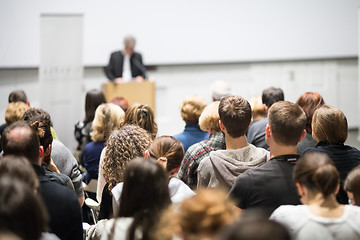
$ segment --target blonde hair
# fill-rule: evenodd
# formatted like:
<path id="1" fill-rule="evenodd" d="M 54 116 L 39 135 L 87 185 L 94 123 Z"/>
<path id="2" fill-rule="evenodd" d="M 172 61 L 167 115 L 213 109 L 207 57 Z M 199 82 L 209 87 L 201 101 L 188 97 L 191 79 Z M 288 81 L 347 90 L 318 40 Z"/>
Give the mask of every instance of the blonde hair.
<path id="1" fill-rule="evenodd" d="M 122 122 L 124 121 L 125 113 L 118 105 L 111 103 L 103 103 L 97 107 L 92 125 L 93 130 L 90 134 L 91 138 L 94 142 L 107 140 L 110 135 L 112 131 L 119 129 Z"/>
<path id="2" fill-rule="evenodd" d="M 226 193 L 218 189 L 200 189 L 197 194 L 190 198 L 183 201 L 178 212 L 178 221 L 183 233 L 187 239 L 190 238 L 197 239 L 197 236 L 201 236 L 208 235 L 213 236 L 222 227 L 227 224 L 233 223 L 236 219 L 237 216 L 233 210 L 233 205 L 231 201 L 227 199 Z"/>
<path id="3" fill-rule="evenodd" d="M 206 106 L 205 100 L 201 97 L 197 95 L 193 95 L 185 98 L 182 104 L 181 109 L 181 116 L 184 121 L 188 124 L 189 123 L 198 123 L 200 115 Z"/>
<path id="4" fill-rule="evenodd" d="M 346 117 L 344 113 L 340 110 L 332 106 L 328 105 L 323 105 L 315 111 L 313 117 L 312 122 L 312 126 L 313 136 L 319 141 L 325 141 L 331 144 L 341 144 L 345 142 L 347 138 L 348 132 L 348 126 Z"/>
<path id="5" fill-rule="evenodd" d="M 250 103 L 252 112 L 252 116 L 254 120 L 255 119 L 259 117 L 266 117 L 266 113 L 264 105 L 262 101 L 262 100 L 261 96 L 256 96 L 252 98 L 251 97 Z"/>
<path id="6" fill-rule="evenodd" d="M 17 102 L 12 102 L 8 104 L 5 114 L 5 120 L 8 125 L 23 118 L 24 113 L 30 108 L 26 103 L 19 101 Z"/>
<path id="7" fill-rule="evenodd" d="M 211 129 L 217 132 L 220 132 L 221 130 L 219 124 L 219 119 L 220 119 L 218 111 L 219 103 L 221 102 L 217 101 L 215 101 L 205 107 L 199 118 L 199 123 L 201 130 L 206 131 L 209 129 Z"/>
<path id="8" fill-rule="evenodd" d="M 143 104 L 135 104 L 128 108 L 125 115 L 125 120 L 124 124 L 129 125 L 134 124 L 132 125 L 137 125 L 142 128 L 146 130 L 151 134 L 153 139 L 155 138 L 158 130 L 158 128 L 154 118 L 154 113 L 152 109 L 149 105 Z"/>

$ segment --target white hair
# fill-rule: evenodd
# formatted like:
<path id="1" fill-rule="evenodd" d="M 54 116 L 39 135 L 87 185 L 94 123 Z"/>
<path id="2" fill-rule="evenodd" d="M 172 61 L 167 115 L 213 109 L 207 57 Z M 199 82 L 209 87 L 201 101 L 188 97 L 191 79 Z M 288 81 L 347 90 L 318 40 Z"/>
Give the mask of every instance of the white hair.
<path id="1" fill-rule="evenodd" d="M 220 101 L 222 98 L 231 94 L 231 88 L 228 82 L 223 81 L 219 80 L 221 81 L 216 81 L 212 83 L 210 87 L 214 101 Z"/>
<path id="2" fill-rule="evenodd" d="M 125 46 L 129 46 L 130 45 L 135 46 L 136 41 L 134 37 L 130 35 L 126 35 L 128 36 L 125 36 L 124 40 L 124 44 Z"/>

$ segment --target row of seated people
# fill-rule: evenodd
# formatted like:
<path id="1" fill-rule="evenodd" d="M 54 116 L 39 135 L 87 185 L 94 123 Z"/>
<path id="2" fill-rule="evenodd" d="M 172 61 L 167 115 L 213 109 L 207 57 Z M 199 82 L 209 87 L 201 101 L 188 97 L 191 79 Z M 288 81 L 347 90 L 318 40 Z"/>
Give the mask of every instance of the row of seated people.
<path id="1" fill-rule="evenodd" d="M 197 105 L 196 97 L 185 99 L 181 114 L 186 122 L 185 133 L 173 137 L 165 136 L 156 138 L 157 128 L 151 108 L 146 105 L 131 106 L 125 113 L 118 105 L 101 103 L 96 109 L 90 131 L 91 141 L 85 145 L 83 153 L 83 163 L 88 170 L 84 175 L 84 181 L 88 182 L 92 179 L 98 179 L 97 198 L 101 203 L 99 223 L 88 230 L 87 237 L 91 239 L 104 238 L 125 238 L 128 233 L 131 239 L 144 238 L 160 239 L 173 238 L 174 234 L 182 239 L 201 238 L 216 235 L 214 229 L 218 230 L 223 224 L 232 222 L 239 217 L 232 211 L 228 220 L 218 222 L 217 218 L 227 214 L 226 209 L 227 202 L 233 199 L 235 205 L 243 209 L 261 208 L 267 211 L 267 217 L 273 212 L 271 218 L 277 220 L 287 213 L 296 213 L 296 209 L 280 208 L 274 212 L 279 206 L 289 204 L 309 204 L 309 214 L 303 217 L 304 222 L 310 222 L 305 218 L 313 215 L 328 218 L 350 216 L 342 226 L 346 229 L 349 236 L 357 236 L 358 232 L 352 228 L 359 217 L 358 209 L 342 205 L 348 202 L 345 188 L 352 202 L 356 203 L 357 193 L 356 183 L 356 169 L 344 188 L 343 183 L 348 173 L 358 164 L 360 157 L 357 149 L 344 145 L 347 135 L 347 125 L 345 116 L 339 109 L 326 105 L 313 107 L 310 119 L 314 139 L 320 143 L 306 150 L 303 158 L 299 161 L 299 142 L 310 134 L 305 129 L 310 116 L 297 104 L 283 101 L 283 93 L 277 88 L 263 91 L 273 91 L 269 96 L 275 96 L 274 92 L 281 92 L 282 96 L 266 108 L 268 112 L 264 132 L 267 145 L 264 149 L 248 143 L 246 136 L 255 122 L 248 129 L 252 116 L 251 105 L 240 96 L 229 96 L 199 109 Z M 159 193 L 163 201 L 151 202 L 160 186 L 154 180 L 139 177 L 146 175 L 143 168 L 142 174 L 127 183 L 127 172 L 135 158 L 143 157 L 152 160 L 165 169 L 167 195 L 171 201 L 164 200 L 164 192 Z M 223 202 L 214 203 L 222 206 L 213 219 L 209 216 L 206 201 L 211 205 L 211 195 L 220 196 L 219 193 L 207 193 L 206 198 L 200 195 L 201 191 L 191 191 L 201 187 L 214 188 L 222 188 L 228 195 Z M 189 136 L 188 125 L 205 130 L 205 140 L 194 144 L 184 151 L 184 137 Z M 29 121 L 33 129 L 37 130 L 40 143 L 46 132 L 39 130 L 45 120 Z M 213 227 L 201 233 L 201 216 L 212 224 L 218 224 L 218 228 Z M 193 213 L 188 212 L 195 203 L 185 204 L 198 198 L 203 201 L 204 208 L 195 208 Z M 171 227 L 172 221 L 166 218 L 179 219 L 181 232 L 171 231 L 178 228 Z M 117 225 L 114 220 L 108 221 L 112 216 L 132 217 Z M 308 167 L 305 178 L 296 177 L 296 169 L 297 165 L 303 171 Z M 292 235 L 297 234 L 305 224 L 295 224 L 298 228 L 287 227 Z M 181 226 L 181 217 L 197 226 Z M 334 163 L 325 156 L 314 152 L 325 152 L 333 159 Z M 325 184 L 321 182 L 325 177 L 326 183 L 333 179 L 336 184 Z M 6 152 L 4 147 L 4 154 L 18 154 L 22 151 Z M 321 230 L 330 234 L 333 229 L 327 228 Z M 142 159 L 139 167 L 150 161 Z M 217 148 L 208 144 L 212 142 L 221 146 Z M 195 211 L 205 211 L 202 215 L 197 216 Z M 44 162 L 45 157 L 40 157 L 40 165 Z M 170 228 L 159 228 L 159 223 Z M 339 183 L 340 192 L 335 196 Z M 46 143 L 38 144 L 46 149 Z M 168 204 L 176 210 L 168 210 Z M 192 116 L 195 111 L 199 118 Z M 336 225 L 339 221 L 329 222 Z M 49 130 L 51 135 L 50 124 L 47 124 Z M 348 156 L 341 155 L 341 150 Z M 177 176 L 184 181 L 178 181 Z M 269 147 L 270 153 L 265 149 Z"/>

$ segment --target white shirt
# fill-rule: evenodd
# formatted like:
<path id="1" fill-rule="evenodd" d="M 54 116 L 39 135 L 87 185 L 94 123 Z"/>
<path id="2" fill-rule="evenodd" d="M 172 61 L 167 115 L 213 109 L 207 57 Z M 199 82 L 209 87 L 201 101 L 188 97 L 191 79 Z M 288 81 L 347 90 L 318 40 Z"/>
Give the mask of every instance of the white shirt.
<path id="1" fill-rule="evenodd" d="M 130 55 L 124 54 L 123 69 L 123 75 L 122 73 L 123 82 L 130 82 L 132 79 L 132 75 L 130 61 Z"/>
<path id="2" fill-rule="evenodd" d="M 360 207 L 348 205 L 346 205 L 342 216 L 338 218 L 328 218 L 317 216 L 311 213 L 306 205 L 299 205 L 295 206 L 289 205 L 284 205 L 276 209 L 272 214 L 270 218 L 271 219 L 281 223 L 287 227 L 294 240 L 305 240 L 309 239 L 324 240 L 343 240 L 341 239 L 351 240 L 360 239 Z"/>

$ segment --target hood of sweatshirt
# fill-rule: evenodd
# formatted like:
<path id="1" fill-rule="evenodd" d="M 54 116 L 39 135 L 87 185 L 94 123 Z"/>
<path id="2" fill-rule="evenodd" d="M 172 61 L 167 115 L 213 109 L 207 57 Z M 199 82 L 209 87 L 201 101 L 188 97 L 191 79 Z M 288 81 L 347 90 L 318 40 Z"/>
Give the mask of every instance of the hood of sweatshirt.
<path id="1" fill-rule="evenodd" d="M 266 150 L 262 148 L 258 148 L 251 144 L 243 148 L 234 150 L 221 150 L 210 152 L 209 159 L 214 170 L 215 175 L 219 182 L 228 185 L 230 188 L 234 184 L 236 177 L 248 169 L 255 168 L 261 165 L 270 159 L 270 153 Z"/>

